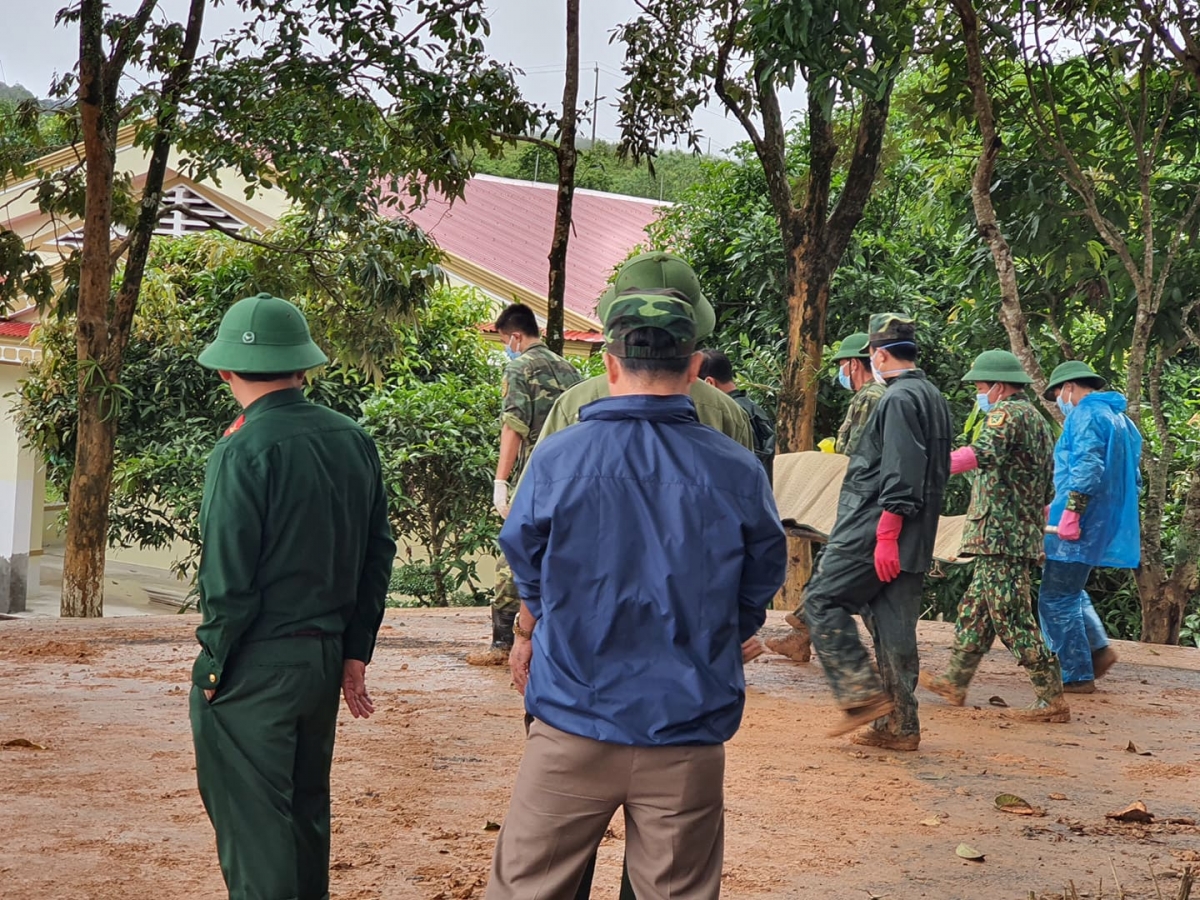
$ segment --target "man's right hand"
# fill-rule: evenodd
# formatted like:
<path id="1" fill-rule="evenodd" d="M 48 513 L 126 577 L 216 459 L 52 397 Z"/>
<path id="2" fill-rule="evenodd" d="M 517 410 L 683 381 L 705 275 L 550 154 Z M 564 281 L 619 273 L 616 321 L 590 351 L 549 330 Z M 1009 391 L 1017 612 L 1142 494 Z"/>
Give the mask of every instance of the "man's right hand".
<path id="1" fill-rule="evenodd" d="M 514 642 L 509 654 L 509 663 L 513 684 L 523 697 L 528 682 L 530 665 L 532 657 L 532 644 L 531 640 L 515 636 Z"/>
<path id="2" fill-rule="evenodd" d="M 509 512 L 509 486 L 507 480 L 494 479 L 493 505 L 501 518 L 506 518 Z"/>
<path id="3" fill-rule="evenodd" d="M 344 661 L 342 682 L 343 694 L 346 705 L 354 718 L 369 718 L 374 711 L 374 706 L 368 694 L 365 684 L 365 674 L 366 664 L 359 660 L 348 659 Z"/>

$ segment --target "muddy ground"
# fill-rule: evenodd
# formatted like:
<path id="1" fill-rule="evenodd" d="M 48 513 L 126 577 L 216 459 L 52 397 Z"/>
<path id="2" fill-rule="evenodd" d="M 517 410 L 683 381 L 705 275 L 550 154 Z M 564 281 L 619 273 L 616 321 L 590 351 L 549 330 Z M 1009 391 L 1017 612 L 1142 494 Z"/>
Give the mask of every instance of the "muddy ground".
<path id="1" fill-rule="evenodd" d="M 763 658 L 748 667 L 747 719 L 728 751 L 725 896 L 736 898 L 1007 898 L 1058 897 L 1073 881 L 1080 897 L 1175 898 L 1183 866 L 1200 862 L 1200 827 L 1183 823 L 1124 825 L 1104 817 L 1139 799 L 1160 819 L 1200 817 L 1200 651 L 1117 644 L 1122 660 L 1094 695 L 1074 697 L 1070 725 L 1010 725 L 987 700 L 995 695 L 1016 706 L 1032 699 L 1024 675 L 1003 651 L 987 657 L 967 708 L 954 709 L 923 693 L 921 751 L 907 755 L 860 749 L 823 735 L 833 716 L 820 667 Z M 195 789 L 186 700 L 195 616 L 164 616 L 85 622 L 32 619 L 0 622 L 0 744 L 22 740 L 39 746 L 0 747 L 0 896 L 7 900 L 159 900 L 223 896 L 212 835 Z M 481 897 L 494 838 L 487 823 L 502 821 L 522 746 L 521 705 L 505 671 L 470 669 L 461 660 L 488 635 L 486 611 L 389 611 L 369 680 L 379 712 L 366 723 L 342 714 L 334 773 L 333 900 L 444 900 Z M 602 846 L 595 897 L 615 897 L 624 834 L 618 816 Z M 922 622 L 922 662 L 936 669 L 947 661 L 948 626 Z M 1014 793 L 1045 812 L 1039 817 L 998 812 L 994 798 Z M 967 862 L 954 854 L 961 842 L 986 855 L 982 862 Z"/>

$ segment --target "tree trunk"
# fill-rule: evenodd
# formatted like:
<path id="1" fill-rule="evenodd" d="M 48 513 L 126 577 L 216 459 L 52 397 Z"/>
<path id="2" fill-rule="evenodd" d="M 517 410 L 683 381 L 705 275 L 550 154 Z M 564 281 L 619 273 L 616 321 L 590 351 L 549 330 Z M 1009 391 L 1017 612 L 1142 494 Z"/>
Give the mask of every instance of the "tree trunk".
<path id="1" fill-rule="evenodd" d="M 547 345 L 556 353 L 562 353 L 564 338 L 564 318 L 567 252 L 572 222 L 572 211 L 577 157 L 576 148 L 577 105 L 579 81 L 579 22 L 580 0 L 567 0 L 567 19 L 566 23 L 567 55 L 559 143 L 557 151 L 558 175 L 557 201 L 552 242 L 549 254 L 549 275 L 545 337 Z"/>
<path id="2" fill-rule="evenodd" d="M 130 43 L 137 40 L 155 4 L 145 0 L 108 61 L 102 52 L 103 2 L 87 0 L 81 6 L 79 107 L 86 154 L 85 213 L 77 318 L 78 416 L 76 457 L 68 499 L 69 515 L 64 560 L 60 614 L 65 617 L 91 617 L 103 615 L 103 579 L 117 422 L 120 410 L 119 379 L 158 213 L 181 91 L 188 80 L 200 37 L 206 0 L 192 0 L 178 60 L 164 83 L 137 222 L 131 232 L 125 276 L 115 299 L 112 295 L 113 262 L 111 240 L 116 134 L 120 123 L 116 90 Z"/>
<path id="3" fill-rule="evenodd" d="M 977 121 L 981 136 L 981 150 L 972 184 L 972 199 L 979 234 L 991 251 L 998 278 L 1001 298 L 999 317 L 1009 337 L 1011 351 L 1017 356 L 1027 374 L 1034 380 L 1033 386 L 1039 398 L 1045 392 L 1047 380 L 1033 350 L 1028 334 L 1027 321 L 1021 304 L 1012 252 L 1000 228 L 991 197 L 991 186 L 995 162 L 1002 144 L 996 132 L 991 99 L 984 76 L 977 15 L 971 0 L 952 0 L 954 8 L 962 24 L 968 69 L 968 85 L 972 94 Z M 1061 414 L 1054 404 L 1048 402 L 1047 407 L 1055 417 L 1061 420 Z"/>
<path id="4" fill-rule="evenodd" d="M 64 557 L 60 614 L 65 617 L 95 617 L 103 614 L 103 576 L 115 424 L 111 412 L 112 395 L 105 389 L 102 362 L 109 346 L 108 313 L 113 268 L 110 242 L 115 159 L 116 109 L 107 99 L 110 94 L 102 45 L 104 4 L 98 0 L 86 0 L 81 4 L 79 86 L 80 121 L 86 155 L 85 210 L 77 312 L 78 406 L 78 434 L 74 469 L 68 497 L 69 515 Z"/>
<path id="5" fill-rule="evenodd" d="M 1142 608 L 1142 641 L 1151 643 L 1178 644 L 1183 617 L 1189 603 L 1200 590 L 1200 477 L 1193 471 L 1189 476 L 1189 486 L 1184 502 L 1184 509 L 1179 526 L 1174 555 L 1175 563 L 1168 578 L 1165 566 L 1160 563 L 1143 564 L 1137 571 L 1136 577 Z"/>

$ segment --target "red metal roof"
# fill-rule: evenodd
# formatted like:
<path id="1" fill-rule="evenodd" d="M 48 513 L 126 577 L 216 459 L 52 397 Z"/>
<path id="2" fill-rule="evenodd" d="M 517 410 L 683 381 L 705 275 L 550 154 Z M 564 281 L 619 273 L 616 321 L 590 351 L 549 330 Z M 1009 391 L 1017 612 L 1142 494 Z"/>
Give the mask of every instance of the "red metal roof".
<path id="1" fill-rule="evenodd" d="M 27 338 L 31 333 L 34 327 L 33 323 L 5 320 L 0 320 L 0 336 L 6 337 Z"/>
<path id="2" fill-rule="evenodd" d="M 433 237 L 440 247 L 544 297 L 547 291 L 548 261 L 556 202 L 555 186 L 480 175 L 469 181 L 463 198 L 451 205 L 439 198 L 408 214 L 416 224 Z M 662 205 L 649 200 L 577 189 L 573 201 L 573 229 L 568 250 L 565 306 L 594 320 L 596 301 L 605 288 L 614 268 L 637 246 L 646 242 L 645 227 L 655 220 Z"/>

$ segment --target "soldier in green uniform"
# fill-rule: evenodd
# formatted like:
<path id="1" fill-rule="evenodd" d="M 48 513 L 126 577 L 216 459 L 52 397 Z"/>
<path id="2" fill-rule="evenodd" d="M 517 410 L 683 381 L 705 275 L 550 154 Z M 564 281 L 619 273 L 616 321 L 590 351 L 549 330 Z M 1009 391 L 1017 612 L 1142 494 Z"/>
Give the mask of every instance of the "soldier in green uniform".
<path id="1" fill-rule="evenodd" d="M 918 671 L 916 632 L 924 574 L 930 566 L 949 467 L 951 425 L 949 409 L 944 397 L 915 365 L 917 347 L 913 320 L 893 312 L 872 316 L 868 333 L 873 377 L 888 384 L 850 460 L 841 489 L 836 520 L 816 572 L 805 588 L 804 617 L 837 703 L 845 715 L 830 733 L 838 735 L 870 722 L 873 728 L 854 736 L 854 743 L 897 750 L 916 750 L 921 736 L 915 694 Z M 872 666 L 851 615 L 870 615 L 878 674 Z"/>
<path id="2" fill-rule="evenodd" d="M 963 705 L 971 679 L 997 635 L 1026 670 L 1038 698 L 1031 708 L 1009 712 L 1028 721 L 1069 722 L 1058 659 L 1047 648 L 1031 609 L 1031 569 L 1043 560 L 1044 509 L 1053 495 L 1053 436 L 1045 419 L 1021 391 L 1032 382 L 1014 354 L 1000 349 L 980 353 L 962 381 L 976 383 L 978 407 L 985 415 L 983 427 L 974 443 L 951 453 L 951 474 L 976 470 L 961 551 L 975 557 L 973 577 L 958 610 L 955 642 L 948 671 L 941 677 L 922 671 L 920 684 L 955 705 Z"/>
<path id="3" fill-rule="evenodd" d="M 765 410 L 736 385 L 731 362 L 723 351 L 715 349 L 702 350 L 702 361 L 699 378 L 726 394 L 738 404 L 749 418 L 754 442 L 754 451 L 770 478 L 772 474 L 776 443 L 776 437 L 774 425 Z"/>
<path id="4" fill-rule="evenodd" d="M 496 319 L 495 327 L 505 342 L 505 353 L 509 360 L 503 375 L 500 448 L 494 483 L 493 503 L 502 519 L 508 515 L 510 485 L 518 480 L 528 458 L 542 433 L 550 409 L 561 394 L 582 380 L 577 370 L 565 359 L 552 351 L 542 342 L 535 314 L 527 305 L 517 303 L 507 306 Z M 491 607 L 492 643 L 486 651 L 468 654 L 467 664 L 482 666 L 505 666 L 513 643 L 512 626 L 520 606 L 520 600 L 507 563 L 500 557 L 497 562 L 495 590 Z"/>
<path id="5" fill-rule="evenodd" d="M 216 833 L 219 860 L 231 900 L 324 900 L 329 897 L 330 777 L 340 686 L 351 715 L 367 718 L 374 710 L 364 682 L 382 617 L 395 550 L 375 443 L 354 421 L 306 399 L 301 389 L 305 370 L 327 363 L 298 308 L 264 293 L 236 302 L 223 317 L 216 339 L 199 355 L 200 364 L 218 371 L 244 410 L 216 445 L 208 461 L 200 518 L 202 549 L 198 580 L 202 623 L 196 631 L 201 650 L 193 668 L 190 709 L 199 791 Z"/>
<path id="6" fill-rule="evenodd" d="M 838 431 L 835 443 L 835 452 L 848 456 L 852 455 L 859 442 L 869 419 L 885 390 L 885 386 L 876 382 L 871 373 L 867 333 L 854 333 L 845 338 L 834 355 L 832 360 L 839 363 L 838 384 L 854 393 L 845 417 Z"/>
<path id="7" fill-rule="evenodd" d="M 653 251 L 633 257 L 621 266 L 613 283 L 599 300 L 597 313 L 603 323 L 614 299 L 622 292 L 633 290 L 676 290 L 688 299 L 696 316 L 697 340 L 710 336 L 715 326 L 715 313 L 702 291 L 697 277 L 687 262 L 672 254 L 660 251 Z M 700 421 L 724 433 L 753 451 L 755 447 L 749 417 L 730 396 L 701 380 L 692 383 L 690 394 Z M 542 437 L 579 422 L 579 409 L 594 401 L 609 396 L 607 376 L 600 375 L 587 380 L 565 392 L 555 403 L 542 429 Z"/>
<path id="8" fill-rule="evenodd" d="M 837 380 L 841 386 L 855 393 L 838 432 L 834 448 L 837 453 L 850 456 L 857 447 L 872 413 L 886 389 L 884 385 L 876 382 L 872 376 L 867 332 L 852 334 L 843 339 L 832 359 L 839 364 Z M 785 621 L 791 628 L 782 634 L 764 641 L 766 648 L 795 662 L 806 663 L 811 660 L 811 636 L 803 618 L 803 595 L 799 608 L 785 616 Z"/>

